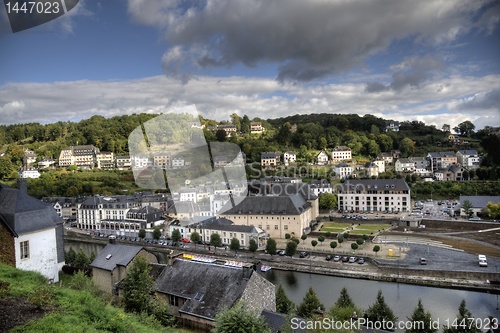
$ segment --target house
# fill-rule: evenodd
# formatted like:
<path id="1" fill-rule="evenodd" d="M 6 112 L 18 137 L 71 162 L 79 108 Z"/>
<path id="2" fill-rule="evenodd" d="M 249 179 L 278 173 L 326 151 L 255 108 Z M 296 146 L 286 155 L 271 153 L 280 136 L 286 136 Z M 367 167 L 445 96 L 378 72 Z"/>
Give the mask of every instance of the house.
<path id="1" fill-rule="evenodd" d="M 335 162 L 341 161 L 350 160 L 352 159 L 352 155 L 351 148 L 350 148 L 346 146 L 337 146 L 332 150 L 331 157 L 332 161 Z"/>
<path id="2" fill-rule="evenodd" d="M 319 165 L 327 165 L 328 163 L 328 156 L 325 151 L 321 151 L 315 158 L 316 164 Z"/>
<path id="3" fill-rule="evenodd" d="M 172 168 L 180 168 L 184 167 L 185 163 L 185 161 L 184 157 L 177 155 L 178 156 L 174 156 L 171 161 L 172 165 Z"/>
<path id="4" fill-rule="evenodd" d="M 157 296 L 168 303 L 172 312 L 178 319 L 180 325 L 191 327 L 198 330 L 209 331 L 214 327 L 216 315 L 226 308 L 230 308 L 240 301 L 245 303 L 246 307 L 260 314 L 263 310 L 276 311 L 275 296 L 275 286 L 253 270 L 251 266 L 241 265 L 232 265 L 237 267 L 228 266 L 192 260 L 176 259 L 172 265 L 165 267 L 156 280 L 154 288 Z"/>
<path id="5" fill-rule="evenodd" d="M 379 160 L 383 160 L 387 165 L 392 165 L 394 159 L 391 153 L 389 152 L 382 152 L 378 157 Z"/>
<path id="6" fill-rule="evenodd" d="M 250 133 L 253 134 L 259 134 L 263 133 L 264 129 L 261 122 L 251 122 L 250 125 Z"/>
<path id="7" fill-rule="evenodd" d="M 430 174 L 429 173 L 429 160 L 425 157 L 411 157 L 410 159 L 414 164 L 415 173 L 422 175 Z"/>
<path id="8" fill-rule="evenodd" d="M 288 151 L 284 153 L 283 160 L 285 164 L 286 165 L 288 165 L 290 163 L 295 163 L 297 158 L 296 152 L 292 151 Z"/>
<path id="9" fill-rule="evenodd" d="M 38 162 L 38 165 L 39 169 L 45 169 L 50 167 L 54 165 L 55 164 L 55 160 L 51 158 L 43 158 L 42 160 Z"/>
<path id="10" fill-rule="evenodd" d="M 118 168 L 120 170 L 129 170 L 131 167 L 131 161 L 130 156 L 117 156 L 116 159 L 116 168 Z"/>
<path id="11" fill-rule="evenodd" d="M 233 135 L 234 134 L 236 134 L 237 130 L 236 126 L 231 124 L 221 124 L 223 125 L 218 125 L 216 128 L 216 130 L 221 130 L 221 129 L 225 131 L 226 135 L 226 137 L 229 137 Z"/>
<path id="12" fill-rule="evenodd" d="M 366 176 L 366 177 L 373 178 L 377 178 L 379 174 L 379 169 L 378 165 L 373 162 L 368 162 L 364 165 Z"/>
<path id="13" fill-rule="evenodd" d="M 227 156 L 221 155 L 217 156 L 214 156 L 213 160 L 214 164 L 214 168 L 220 168 L 226 166 L 229 162 Z"/>
<path id="14" fill-rule="evenodd" d="M 320 179 L 322 180 L 312 180 L 310 184 L 311 184 L 311 188 L 313 192 L 316 196 L 318 196 L 322 193 L 332 193 L 333 191 L 332 187 L 329 181 L 324 179 Z"/>
<path id="15" fill-rule="evenodd" d="M 75 197 L 45 197 L 40 200 L 46 203 L 52 205 L 55 210 L 57 214 L 65 220 L 76 220 L 77 210 L 77 205 Z"/>
<path id="16" fill-rule="evenodd" d="M 0 261 L 6 264 L 22 270 L 35 271 L 40 273 L 48 279 L 58 283 L 60 270 L 64 264 L 63 227 L 63 221 L 56 213 L 52 207 L 28 195 L 25 181 L 20 181 L 20 189 L 11 188 L 0 183 Z"/>
<path id="17" fill-rule="evenodd" d="M 396 173 L 397 172 L 407 172 L 411 173 L 415 172 L 415 167 L 414 162 L 410 159 L 412 158 L 401 158 L 397 160 L 394 165 Z"/>
<path id="18" fill-rule="evenodd" d="M 480 215 L 487 206 L 489 202 L 496 204 L 500 203 L 500 196 L 460 196 L 459 201 L 460 212 L 460 216 L 467 217 L 464 208 L 464 202 L 467 201 L 471 203 L 472 207 L 471 207 L 473 214 L 472 216 L 476 216 Z"/>
<path id="19" fill-rule="evenodd" d="M 480 158 L 476 150 L 458 150 L 456 154 L 457 159 L 457 163 L 468 169 L 475 169 L 479 167 L 480 165 Z"/>
<path id="20" fill-rule="evenodd" d="M 153 167 L 160 169 L 166 169 L 170 167 L 170 161 L 171 157 L 169 153 L 161 152 L 153 155 Z"/>
<path id="21" fill-rule="evenodd" d="M 271 333 L 278 333 L 283 332 L 283 328 L 285 324 L 289 325 L 291 329 L 291 332 L 298 333 L 306 333 L 307 322 L 304 318 L 294 317 L 287 323 L 288 318 L 286 314 L 271 311 L 267 310 L 263 310 L 261 313 L 261 317 L 263 317 L 265 322 L 271 329 Z M 304 329 L 299 328 L 304 326 Z M 298 326 L 296 328 L 292 326 Z"/>
<path id="22" fill-rule="evenodd" d="M 24 169 L 19 172 L 19 174 L 20 178 L 27 179 L 27 178 L 31 178 L 35 179 L 40 177 L 41 175 L 38 170 L 32 169 Z"/>
<path id="23" fill-rule="evenodd" d="M 23 166 L 26 168 L 28 168 L 36 162 L 37 156 L 34 152 L 26 148 L 24 148 L 23 151 L 24 151 L 23 162 Z"/>
<path id="24" fill-rule="evenodd" d="M 96 257 L 90 265 L 92 269 L 92 279 L 95 285 L 102 291 L 109 294 L 118 295 L 118 288 L 119 284 L 126 276 L 131 266 L 132 261 L 139 256 L 143 257 L 148 263 L 157 263 L 158 261 L 155 256 L 139 246 L 135 246 L 109 243 L 104 248 Z M 109 242 L 114 242 L 111 238 Z"/>
<path id="25" fill-rule="evenodd" d="M 447 167 L 439 170 L 434 173 L 436 180 L 445 181 L 461 181 L 465 180 L 464 177 L 464 173 L 465 169 L 461 166 L 457 165 L 448 165 Z"/>
<path id="26" fill-rule="evenodd" d="M 353 170 L 351 166 L 346 163 L 341 163 L 334 167 L 334 171 L 336 175 L 337 176 L 341 179 L 344 179 L 349 177 L 353 174 Z"/>
<path id="27" fill-rule="evenodd" d="M 392 131 L 398 132 L 399 130 L 400 123 L 397 121 L 389 120 L 391 121 L 386 121 L 386 123 L 385 132 Z"/>
<path id="28" fill-rule="evenodd" d="M 155 227 L 162 227 L 164 223 L 164 218 L 163 211 L 157 208 L 150 206 L 145 206 L 143 207 L 131 208 L 126 213 L 125 218 L 119 219 L 114 219 L 111 217 L 110 219 L 104 218 L 101 221 L 101 232 L 108 234 L 137 237 L 140 229 L 145 229 L 147 233 L 151 233 L 150 237 L 152 237 L 152 232 Z"/>
<path id="29" fill-rule="evenodd" d="M 384 173 L 385 171 L 385 167 L 386 161 L 383 159 L 378 159 L 378 158 L 375 160 L 371 162 L 376 165 L 378 168 L 378 173 Z M 391 160 L 392 162 L 392 157 Z"/>
<path id="30" fill-rule="evenodd" d="M 385 212 L 407 212 L 410 208 L 410 189 L 407 183 L 401 179 L 371 179 L 369 180 L 347 180 L 338 190 L 338 205 L 340 211 Z"/>
<path id="31" fill-rule="evenodd" d="M 453 164 L 457 164 L 457 158 L 456 154 L 452 151 L 448 151 L 446 152 L 429 152 L 427 156 L 428 161 L 429 159 L 430 166 L 430 170 L 433 172 L 437 171 L 437 170 L 446 168 L 448 165 Z"/>
<path id="32" fill-rule="evenodd" d="M 282 155 L 278 152 L 265 152 L 261 153 L 261 167 L 268 169 L 272 169 L 276 167 L 280 162 L 280 155 Z"/>
<path id="33" fill-rule="evenodd" d="M 149 154 L 135 154 L 131 156 L 130 161 L 133 169 L 145 169 L 149 167 L 152 167 L 153 163 L 152 159 L 150 158 Z"/>

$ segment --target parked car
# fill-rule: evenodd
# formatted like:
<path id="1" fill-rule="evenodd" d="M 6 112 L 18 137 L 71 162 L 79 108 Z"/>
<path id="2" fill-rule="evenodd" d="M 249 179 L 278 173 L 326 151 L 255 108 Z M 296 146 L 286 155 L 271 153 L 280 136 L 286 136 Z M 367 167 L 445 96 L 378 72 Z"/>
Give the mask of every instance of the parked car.
<path id="1" fill-rule="evenodd" d="M 353 256 L 352 256 L 350 257 L 349 258 L 349 263 L 353 263 L 356 262 L 357 258 Z"/>
<path id="2" fill-rule="evenodd" d="M 327 255 L 325 259 L 328 261 L 332 260 L 333 258 L 333 256 L 331 255 Z"/>
<path id="3" fill-rule="evenodd" d="M 341 260 L 341 257 L 339 255 L 335 255 L 337 256 L 334 256 L 333 261 L 337 262 Z"/>
<path id="4" fill-rule="evenodd" d="M 277 254 L 280 256 L 284 256 L 285 254 L 285 250 L 277 250 L 276 253 Z"/>
<path id="5" fill-rule="evenodd" d="M 347 256 L 343 256 L 342 258 L 342 262 L 348 262 L 349 261 L 349 257 Z"/>
<path id="6" fill-rule="evenodd" d="M 425 258 L 420 258 L 420 264 L 423 265 L 427 265 L 427 259 Z"/>
<path id="7" fill-rule="evenodd" d="M 309 254 L 309 253 L 304 251 L 300 253 L 299 256 L 301 258 L 305 258 L 310 255 Z"/>
<path id="8" fill-rule="evenodd" d="M 184 243 L 190 243 L 190 240 L 186 238 L 182 238 L 181 241 Z"/>
<path id="9" fill-rule="evenodd" d="M 364 258 L 362 258 L 362 257 L 358 259 L 358 264 L 364 264 L 365 261 Z"/>

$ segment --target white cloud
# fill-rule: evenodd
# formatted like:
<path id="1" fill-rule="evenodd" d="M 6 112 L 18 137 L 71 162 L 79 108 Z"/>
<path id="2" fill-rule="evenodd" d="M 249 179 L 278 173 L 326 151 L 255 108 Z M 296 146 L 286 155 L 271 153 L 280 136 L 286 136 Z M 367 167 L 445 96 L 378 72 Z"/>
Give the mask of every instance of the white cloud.
<path id="1" fill-rule="evenodd" d="M 241 115 L 246 114 L 250 117 L 275 118 L 301 113 L 372 114 L 383 118 L 398 120 L 419 120 L 441 127 L 444 122 L 454 126 L 465 120 L 470 120 L 479 128 L 500 122 L 499 103 L 493 104 L 490 99 L 498 95 L 490 92 L 500 91 L 500 75 L 490 75 L 479 78 L 462 76 L 455 76 L 429 82 L 419 89 L 409 90 L 402 94 L 392 91 L 386 91 L 376 94 L 366 93 L 363 82 L 341 84 L 307 85 L 279 84 L 273 79 L 234 77 L 227 78 L 199 77 L 184 85 L 174 79 L 160 76 L 128 81 L 82 81 L 47 83 L 31 83 L 9 84 L 0 87 L 0 124 L 33 122 L 48 123 L 60 121 L 77 121 L 98 114 L 106 117 L 143 112 L 158 113 L 166 111 L 170 108 L 195 104 L 201 115 L 218 120 L 229 120 L 229 115 L 235 112 Z"/>
<path id="2" fill-rule="evenodd" d="M 433 45 L 447 43 L 474 29 L 483 29 L 488 32 L 497 24 L 500 16 L 498 10 L 488 10 L 481 18 L 477 16 L 494 0 L 457 0 L 453 1 L 431 0 L 421 1 L 401 0 L 341 1 L 300 0 L 211 0 L 190 2 L 170 0 L 157 1 L 129 0 L 128 11 L 135 22 L 156 27 L 161 30 L 171 50 L 162 58 L 167 75 L 179 76 L 179 68 L 183 70 L 185 79 L 198 68 L 225 67 L 241 64 L 251 67 L 264 62 L 278 64 L 277 78 L 280 82 L 291 81 L 307 81 L 344 72 L 363 63 L 368 57 L 387 49 L 394 42 L 409 38 L 414 43 Z M 421 78 L 406 78 L 413 82 L 419 82 Z"/>

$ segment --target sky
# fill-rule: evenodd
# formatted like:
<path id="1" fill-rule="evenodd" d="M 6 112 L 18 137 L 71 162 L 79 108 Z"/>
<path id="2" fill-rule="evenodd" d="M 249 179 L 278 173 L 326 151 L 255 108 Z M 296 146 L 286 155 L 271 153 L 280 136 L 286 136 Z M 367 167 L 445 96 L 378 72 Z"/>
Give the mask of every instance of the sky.
<path id="1" fill-rule="evenodd" d="M 145 112 L 160 113 L 194 104 L 202 116 L 217 120 L 229 120 L 232 113 L 265 119 L 298 114 L 322 113 L 370 115 L 398 121 L 421 121 L 441 129 L 444 123 L 453 127 L 468 119 L 479 129 L 488 126 L 500 126 L 500 0 L 246 0 L 81 0 L 75 8 L 55 20 L 31 29 L 15 33 L 11 30 L 4 6 L 0 6 L 0 124 L 37 122 L 45 124 L 60 121 L 78 121 L 95 115 L 112 116 Z"/>

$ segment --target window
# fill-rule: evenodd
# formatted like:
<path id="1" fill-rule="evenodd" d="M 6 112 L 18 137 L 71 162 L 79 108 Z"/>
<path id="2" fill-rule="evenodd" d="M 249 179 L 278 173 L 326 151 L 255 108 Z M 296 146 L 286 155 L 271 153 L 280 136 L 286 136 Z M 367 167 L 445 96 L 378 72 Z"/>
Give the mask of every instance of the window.
<path id="1" fill-rule="evenodd" d="M 266 225 L 266 230 L 270 230 L 270 225 Z"/>
<path id="2" fill-rule="evenodd" d="M 178 297 L 174 295 L 170 295 L 170 305 L 178 307 L 179 305 L 179 301 Z"/>
<path id="3" fill-rule="evenodd" d="M 284 225 L 284 230 L 288 230 L 288 225 Z"/>
<path id="4" fill-rule="evenodd" d="M 279 226 L 277 225 L 276 224 L 274 229 L 276 230 L 279 230 Z"/>
<path id="5" fill-rule="evenodd" d="M 20 243 L 20 249 L 21 259 L 25 259 L 29 258 L 29 241 L 24 241 Z"/>

